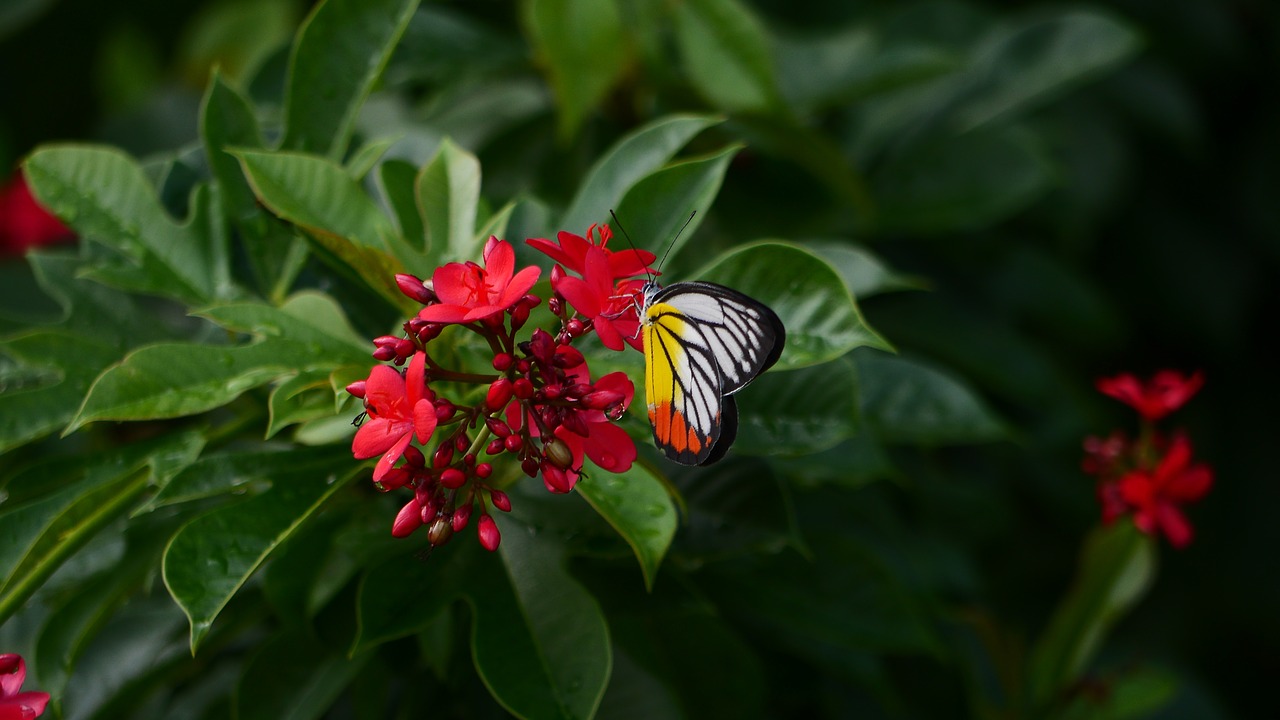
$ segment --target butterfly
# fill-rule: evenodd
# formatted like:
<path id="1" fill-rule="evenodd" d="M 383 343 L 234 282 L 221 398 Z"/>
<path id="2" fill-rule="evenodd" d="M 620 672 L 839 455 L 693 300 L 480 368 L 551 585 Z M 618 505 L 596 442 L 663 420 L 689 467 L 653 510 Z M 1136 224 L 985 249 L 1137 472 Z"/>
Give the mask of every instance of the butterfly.
<path id="1" fill-rule="evenodd" d="M 775 312 L 757 300 L 725 286 L 703 281 L 677 282 L 663 288 L 652 279 L 642 286 L 639 311 L 646 365 L 646 397 L 655 443 L 673 461 L 687 465 L 708 465 L 721 459 L 734 441 L 739 423 L 734 395 L 777 361 L 785 343 L 785 328 Z"/>

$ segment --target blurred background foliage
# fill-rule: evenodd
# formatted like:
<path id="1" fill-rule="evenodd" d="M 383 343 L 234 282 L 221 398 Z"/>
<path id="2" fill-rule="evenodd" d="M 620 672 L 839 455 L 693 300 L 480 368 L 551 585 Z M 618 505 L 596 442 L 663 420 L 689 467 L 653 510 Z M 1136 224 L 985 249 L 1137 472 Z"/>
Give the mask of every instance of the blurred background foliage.
<path id="1" fill-rule="evenodd" d="M 884 456 L 846 443 L 827 453 L 770 463 L 790 480 L 795 528 L 767 514 L 742 525 L 743 546 L 800 533 L 808 552 L 739 558 L 708 569 L 718 596 L 694 600 L 677 582 L 659 582 L 654 595 L 629 599 L 606 592 L 617 567 L 584 559 L 574 574 L 599 596 L 628 655 L 615 660 L 615 678 L 644 677 L 631 666 L 656 652 L 679 673 L 712 666 L 740 678 L 771 678 L 751 696 L 701 686 L 679 693 L 688 716 L 733 715 L 724 705 L 698 709 L 696 698 L 730 698 L 773 716 L 952 716 L 964 714 L 964 683 L 993 684 L 993 677 L 959 678 L 955 656 L 968 642 L 977 658 L 981 628 L 1000 626 L 993 647 L 1015 647 L 1037 635 L 1071 579 L 1081 539 L 1098 515 L 1091 482 L 1079 471 L 1080 439 L 1128 424 L 1127 410 L 1093 392 L 1093 378 L 1123 370 L 1204 369 L 1207 387 L 1179 416 L 1218 478 L 1211 496 L 1190 512 L 1198 537 L 1183 553 L 1161 547 L 1158 577 L 1147 598 L 1119 624 L 1100 661 L 1101 679 L 1137 665 L 1158 668 L 1176 689 L 1158 718 L 1264 716 L 1272 705 L 1268 682 L 1280 672 L 1280 576 L 1267 570 L 1280 543 L 1280 489 L 1266 459 L 1274 434 L 1274 357 L 1263 344 L 1276 325 L 1280 260 L 1280 12 L 1267 0 L 1120 0 L 1110 3 L 871 2 L 758 0 L 737 2 L 512 3 L 488 1 L 423 3 L 356 123 L 356 142 L 395 137 L 387 156 L 423 164 L 446 136 L 481 158 L 487 201 L 533 198 L 532 207 L 564 208 L 598 154 L 624 133 L 668 112 L 724 112 L 728 122 L 690 147 L 695 153 L 742 141 L 703 232 L 712 240 L 681 255 L 679 268 L 691 269 L 726 247 L 718 238 L 827 240 L 852 275 L 868 265 L 867 247 L 894 271 L 879 292 L 859 300 L 868 323 L 907 357 L 974 391 L 1002 428 L 954 427 L 952 436 L 904 423 L 876 427 Z M 214 65 L 269 117 L 279 118 L 289 42 L 309 7 L 293 0 L 162 1 L 9 0 L 0 11 L 0 167 L 10 168 L 42 141 L 86 138 L 115 145 L 142 159 L 182 157 L 196 142 L 200 99 Z M 718 509 L 727 485 L 760 482 L 759 471 L 729 461 L 713 482 L 687 484 L 688 503 Z M 692 557 L 726 540 L 695 526 L 680 529 Z M 19 272 L 5 267 L 7 303 L 38 302 Z M 131 605 L 113 633 L 171 601 L 161 595 Z M 779 620 L 770 603 L 790 607 L 816 586 L 808 616 Z M 582 14 L 580 33 L 543 18 L 571 7 Z M 624 716 L 633 699 L 606 694 L 601 717 Z M 944 639 L 915 625 L 921 614 L 949 618 Z M 647 648 L 645 632 L 671 634 L 689 647 Z M 998 660 L 970 662 L 976 675 L 1000 673 Z M 478 680 L 440 675 L 480 693 Z M 863 375 L 876 356 L 853 355 Z M 864 413 L 876 389 L 862 387 Z"/>

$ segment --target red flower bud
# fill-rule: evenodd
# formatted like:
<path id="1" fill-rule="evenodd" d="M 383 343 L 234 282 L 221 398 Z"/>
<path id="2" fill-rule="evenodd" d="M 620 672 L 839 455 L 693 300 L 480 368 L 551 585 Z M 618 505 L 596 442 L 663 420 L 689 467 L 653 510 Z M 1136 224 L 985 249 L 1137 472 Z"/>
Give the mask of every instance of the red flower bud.
<path id="1" fill-rule="evenodd" d="M 503 438 L 493 438 L 486 448 L 486 453 L 489 455 L 495 455 L 505 451 L 505 443 Z"/>
<path id="2" fill-rule="evenodd" d="M 485 419 L 486 425 L 490 432 L 499 438 L 505 438 L 511 434 L 511 430 L 507 423 L 496 417 L 489 417 Z"/>
<path id="3" fill-rule="evenodd" d="M 427 323 L 415 333 L 420 341 L 425 343 L 430 341 L 439 336 L 443 329 L 443 324 L 437 323 Z"/>
<path id="4" fill-rule="evenodd" d="M 558 296 L 552 296 L 548 301 L 548 308 L 554 315 L 559 316 L 561 315 L 563 308 L 563 300 Z M 553 273 L 554 275 L 554 268 Z"/>
<path id="5" fill-rule="evenodd" d="M 494 356 L 492 363 L 494 369 L 500 372 L 504 372 L 510 368 L 514 363 L 515 359 L 510 353 L 500 352 Z"/>
<path id="6" fill-rule="evenodd" d="M 510 435 L 504 439 L 504 445 L 507 451 L 514 453 L 519 451 L 523 445 L 523 439 L 517 435 Z"/>
<path id="7" fill-rule="evenodd" d="M 411 471 L 405 467 L 400 467 L 392 469 L 382 477 L 379 481 L 375 482 L 375 486 L 381 491 L 385 492 L 402 487 L 409 482 L 412 477 Z"/>
<path id="8" fill-rule="evenodd" d="M 606 390 L 598 390 L 589 393 L 582 397 L 581 403 L 585 406 L 594 410 L 603 410 L 615 404 L 622 402 L 626 398 L 622 393 Z"/>
<path id="9" fill-rule="evenodd" d="M 591 434 L 586 422 L 581 412 L 569 412 L 564 415 L 562 423 L 568 430 L 581 437 L 587 437 Z"/>
<path id="10" fill-rule="evenodd" d="M 486 398 L 486 405 L 491 411 L 500 409 L 506 406 L 513 394 L 513 383 L 507 377 L 503 376 L 493 381 L 490 386 Z"/>
<path id="11" fill-rule="evenodd" d="M 521 377 L 517 379 L 513 384 L 513 388 L 515 396 L 522 400 L 529 400 L 535 395 L 535 388 L 529 379 Z"/>
<path id="12" fill-rule="evenodd" d="M 539 464 L 534 458 L 530 457 L 524 459 L 521 466 L 526 475 L 530 477 L 536 477 L 539 471 Z"/>
<path id="13" fill-rule="evenodd" d="M 469 437 L 464 431 L 455 437 L 454 442 L 455 447 L 458 452 L 466 452 L 469 448 L 471 442 Z"/>
<path id="14" fill-rule="evenodd" d="M 572 318 L 566 323 L 565 330 L 570 337 L 576 337 L 581 335 L 585 328 L 584 324 L 576 318 Z"/>
<path id="15" fill-rule="evenodd" d="M 557 349 L 556 353 L 553 359 L 553 364 L 559 367 L 568 369 L 576 367 L 582 364 L 584 360 L 582 353 L 575 348 L 567 345 L 560 345 Z"/>
<path id="16" fill-rule="evenodd" d="M 469 519 L 472 513 L 473 505 L 469 503 L 457 508 L 454 512 L 452 519 L 452 528 L 454 532 L 459 532 L 465 528 L 469 522 Z"/>
<path id="17" fill-rule="evenodd" d="M 438 299 L 436 295 L 431 289 L 426 287 L 423 281 L 415 276 L 407 274 L 396 274 L 395 279 L 398 287 L 403 294 L 412 299 L 425 305 L 431 303 L 436 302 Z"/>
<path id="18" fill-rule="evenodd" d="M 492 465 L 488 462 L 476 464 L 475 471 L 476 476 L 482 479 L 486 479 L 492 475 Z"/>
<path id="19" fill-rule="evenodd" d="M 482 546 L 487 550 L 494 551 L 499 547 L 500 541 L 500 532 L 494 520 L 488 515 L 484 515 L 479 519 L 478 530 L 479 539 Z"/>
<path id="20" fill-rule="evenodd" d="M 544 461 L 541 466 L 544 484 L 548 491 L 560 494 L 567 493 L 573 488 L 565 471 L 557 467 L 549 461 Z"/>
<path id="21" fill-rule="evenodd" d="M 521 328 L 527 322 L 529 315 L 529 308 L 523 304 L 518 304 L 510 309 L 511 319 L 511 327 L 513 331 Z"/>
<path id="22" fill-rule="evenodd" d="M 444 468 L 452 462 L 454 451 L 453 446 L 447 443 L 442 443 L 437 449 L 433 456 L 433 461 L 432 463 L 433 469 L 439 470 Z"/>
<path id="23" fill-rule="evenodd" d="M 457 468 L 449 467 L 442 471 L 440 477 L 440 484 L 447 488 L 454 489 L 459 488 L 467 482 L 467 476 L 463 471 Z"/>
<path id="24" fill-rule="evenodd" d="M 531 309 L 536 307 L 541 304 L 541 298 L 531 293 L 525 295 L 520 302 L 523 305 Z"/>
<path id="25" fill-rule="evenodd" d="M 379 361 L 389 361 L 396 357 L 396 353 L 394 347 L 380 347 L 371 354 L 373 358 Z"/>
<path id="26" fill-rule="evenodd" d="M 396 355 L 400 358 L 406 358 L 413 354 L 416 348 L 413 342 L 406 338 L 399 339 L 395 346 Z"/>
<path id="27" fill-rule="evenodd" d="M 420 507 L 416 500 L 412 500 L 401 508 L 393 522 L 391 533 L 394 537 L 401 538 L 406 537 L 423 524 L 420 512 Z"/>
<path id="28" fill-rule="evenodd" d="M 509 497 L 506 493 L 498 490 L 490 490 L 490 499 L 493 506 L 504 512 L 511 512 L 511 505 Z"/>
<path id="29" fill-rule="evenodd" d="M 363 400 L 366 396 L 366 381 L 362 380 L 351 383 L 346 387 L 346 391 L 352 396 Z"/>
<path id="30" fill-rule="evenodd" d="M 425 458 L 422 452 L 416 446 L 410 445 L 404 449 L 403 456 L 409 465 L 416 468 L 421 468 L 425 467 Z"/>
<path id="31" fill-rule="evenodd" d="M 439 398 L 434 405 L 436 417 L 438 422 L 445 422 L 452 419 L 456 412 L 456 407 L 450 400 L 443 398 Z"/>
<path id="32" fill-rule="evenodd" d="M 540 362 L 545 363 L 549 363 L 554 355 L 555 349 L 555 343 L 553 337 L 543 329 L 539 328 L 534 331 L 529 342 L 530 354 Z"/>

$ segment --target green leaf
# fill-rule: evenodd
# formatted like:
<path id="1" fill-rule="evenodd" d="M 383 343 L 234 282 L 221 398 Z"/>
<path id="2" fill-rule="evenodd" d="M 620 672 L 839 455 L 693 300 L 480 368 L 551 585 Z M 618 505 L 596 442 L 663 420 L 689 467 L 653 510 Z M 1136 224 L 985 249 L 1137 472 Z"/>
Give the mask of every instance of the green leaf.
<path id="1" fill-rule="evenodd" d="M 408 301 L 395 286 L 394 275 L 403 271 L 402 262 L 392 255 L 391 239 L 397 237 L 396 229 L 374 202 L 337 162 L 310 155 L 263 152 L 242 150 L 235 153 L 258 198 L 275 214 L 301 227 L 340 264 L 338 269 L 354 271 L 366 284 L 395 306 L 408 309 Z"/>
<path id="2" fill-rule="evenodd" d="M 902 275 L 889 268 L 882 259 L 860 244 L 834 240 L 805 241 L 804 246 L 829 263 L 841 276 L 853 296 L 860 300 L 878 294 L 906 290 L 918 290 L 927 288 L 927 281 L 918 277 Z"/>
<path id="3" fill-rule="evenodd" d="M 920 144 L 891 159 L 873 175 L 871 185 L 879 203 L 878 228 L 885 232 L 912 232 L 935 233 L 983 228 L 1012 216 L 1049 190 L 1053 180 L 1053 169 L 1037 137 L 1019 127 L 996 127 Z"/>
<path id="4" fill-rule="evenodd" d="M 161 485 L 159 490 L 139 512 L 234 492 L 244 492 L 246 488 L 294 470 L 302 461 L 322 470 L 351 460 L 349 448 L 338 446 L 310 448 L 301 456 L 298 451 L 276 449 L 268 450 L 227 452 L 205 455 Z"/>
<path id="5" fill-rule="evenodd" d="M 348 173 L 354 180 L 359 181 L 363 180 L 396 141 L 396 138 L 384 138 L 371 141 L 360 147 L 346 162 L 345 167 Z"/>
<path id="6" fill-rule="evenodd" d="M 344 153 L 358 112 L 380 76 L 418 4 L 418 0 L 325 0 L 316 7 L 299 30 L 290 59 L 285 105 L 285 132 L 280 149 L 319 153 L 337 161 Z"/>
<path id="7" fill-rule="evenodd" d="M 422 168 L 415 185 L 418 206 L 426 232 L 427 250 L 433 250 L 433 259 L 422 258 L 417 264 L 409 266 L 410 270 L 426 278 L 441 261 L 455 261 L 478 260 L 483 243 L 476 245 L 475 226 L 480 196 L 481 174 L 479 160 L 446 138 L 431 161 Z"/>
<path id="8" fill-rule="evenodd" d="M 627 44 L 615 0 L 525 0 L 523 14 L 528 34 L 539 56 L 545 64 L 560 110 L 559 135 L 563 140 L 575 136 L 583 122 L 619 80 L 627 59 Z"/>
<path id="9" fill-rule="evenodd" d="M 169 343 L 148 346 L 133 352 L 97 377 L 67 433 L 89 422 L 104 420 L 137 420 L 192 415 L 225 405 L 247 390 L 283 376 L 309 370 L 328 372 L 339 366 L 367 360 L 367 348 L 349 327 L 333 300 L 315 292 L 296 295 L 281 308 L 255 303 L 232 304 L 206 309 L 202 314 L 226 328 L 263 337 L 263 341 L 241 346 L 217 346 Z"/>
<path id="10" fill-rule="evenodd" d="M 671 115 L 656 120 L 632 132 L 617 142 L 597 160 L 579 187 L 578 192 L 559 222 L 559 228 L 574 233 L 582 233 L 592 224 L 609 220 L 608 211 L 617 208 L 627 191 L 638 182 L 661 168 L 683 147 L 702 130 L 722 122 L 721 118 L 703 115 Z"/>
<path id="11" fill-rule="evenodd" d="M 502 706 L 519 718 L 592 718 L 608 683 L 612 660 L 607 624 L 596 601 L 566 572 L 564 552 L 553 539 L 504 515 L 497 518 L 502 534 L 500 570 L 491 563 L 473 568 L 466 591 L 474 613 L 472 648 L 480 677 Z"/>
<path id="12" fill-rule="evenodd" d="M 1107 689 L 1105 693 L 1077 692 L 1070 705 L 1057 716 L 1065 720 L 1138 720 L 1151 717 L 1177 695 L 1186 681 L 1168 670 L 1149 667 L 1135 667 L 1125 671 L 1117 677 L 1107 677 L 1099 678 Z"/>
<path id="13" fill-rule="evenodd" d="M 304 449 L 293 452 L 295 464 L 268 477 L 271 487 L 257 496 L 210 512 L 187 523 L 171 540 L 164 554 L 163 577 L 170 594 L 187 615 L 191 626 L 191 648 L 193 653 L 209 630 L 214 619 L 276 547 L 288 539 L 354 472 L 356 465 L 335 468 L 327 451 Z"/>
<path id="14" fill-rule="evenodd" d="M 242 720 L 306 720 L 322 717 L 369 659 L 368 655 L 347 658 L 335 652 L 317 640 L 310 629 L 301 627 L 286 630 L 267 640 L 244 666 L 236 692 L 236 717 Z"/>
<path id="15" fill-rule="evenodd" d="M 578 493 L 617 530 L 632 548 L 644 574 L 646 587 L 652 588 L 659 567 L 675 533 L 677 517 L 671 498 L 664 483 L 645 467 L 636 462 L 628 471 L 618 474 L 601 472 L 581 479 L 575 487 Z"/>
<path id="16" fill-rule="evenodd" d="M 25 502 L 6 501 L 0 516 L 0 622 L 7 618 L 49 578 L 52 573 L 106 525 L 126 513 L 132 504 L 150 484 L 162 482 L 183 465 L 191 462 L 203 445 L 203 439 L 196 433 L 178 433 L 151 442 L 137 443 L 115 451 L 76 458 L 60 457 L 58 471 L 71 476 L 53 492 L 44 491 L 51 468 L 44 464 L 28 468 L 10 481 L 6 489 L 12 497 L 33 497 Z"/>
<path id="17" fill-rule="evenodd" d="M 975 49 L 973 74 L 979 78 L 977 90 L 954 111 L 955 122 L 961 132 L 1027 112 L 1071 88 L 1108 72 L 1136 54 L 1141 44 L 1137 32 L 1116 17 L 1089 10 L 1074 9 L 1041 14 L 992 33 Z"/>
<path id="18" fill-rule="evenodd" d="M 120 259 L 93 268 L 88 274 L 121 288 L 170 297 L 190 305 L 206 304 L 236 294 L 230 279 L 225 236 L 210 229 L 209 193 L 197 192 L 192 215 L 186 224 L 177 224 L 160 205 L 153 188 L 136 162 L 116 149 L 76 145 L 50 145 L 35 151 L 24 164 L 26 175 L 38 200 L 75 229 L 79 234 L 116 252 Z"/>
<path id="19" fill-rule="evenodd" d="M 481 561 L 474 537 L 455 537 L 457 547 L 451 546 L 434 554 L 424 563 L 416 553 L 401 553 L 372 567 L 360 580 L 357 597 L 357 633 L 349 655 L 357 655 L 388 641 L 418 633 L 432 623 L 460 594 L 459 579 L 466 577 L 469 565 Z M 415 612 L 403 612 L 403 608 L 413 606 Z"/>
<path id="20" fill-rule="evenodd" d="M 677 6 L 675 17 L 676 36 L 689 78 L 700 93 L 717 108 L 732 112 L 763 111 L 781 107 L 768 35 L 760 22 L 738 0 L 686 0 Z"/>
<path id="21" fill-rule="evenodd" d="M 299 273 L 306 257 L 305 242 L 261 210 L 236 158 L 227 149 L 234 148 L 261 149 L 264 145 L 254 109 L 248 99 L 215 72 L 202 103 L 200 131 L 208 161 L 225 213 L 237 229 L 256 283 L 264 295 L 277 302 L 283 299 Z"/>
<path id="22" fill-rule="evenodd" d="M 412 164 L 403 160 L 392 158 L 383 162 L 378 169 L 378 184 L 382 195 L 397 221 L 399 228 L 399 235 L 410 249 L 417 253 L 426 253 L 426 233 L 422 218 L 417 208 L 416 189 L 416 180 L 419 170 Z"/>
<path id="23" fill-rule="evenodd" d="M 828 362 L 861 345 L 887 349 L 888 345 L 864 321 L 856 304 L 838 273 L 823 259 L 799 246 L 777 241 L 763 241 L 741 247 L 722 255 L 693 278 L 722 284 L 744 293 L 771 307 L 778 315 L 787 331 L 786 345 L 775 369 L 793 369 Z"/>
<path id="24" fill-rule="evenodd" d="M 277 385 L 272 391 L 268 401 L 270 421 L 265 436 L 268 440 L 285 427 L 302 422 L 319 418 L 331 417 L 335 414 L 334 401 L 334 394 L 330 384 L 330 373 L 326 371 L 315 371 L 296 375 Z"/>
<path id="25" fill-rule="evenodd" d="M 861 411 L 866 422 L 884 442 L 929 445 L 980 443 L 1004 439 L 1008 434 L 1005 426 L 970 387 L 951 375 L 919 361 L 879 352 L 859 352 L 854 355 L 861 389 Z"/>
<path id="26" fill-rule="evenodd" d="M 731 146 L 707 157 L 679 162 L 649 174 L 631 186 L 619 203 L 616 213 L 640 248 L 656 249 L 671 242 L 668 254 L 675 255 L 695 232 L 720 189 L 728 164 L 742 146 Z M 586 229 L 567 228 L 572 232 L 580 232 Z"/>
<path id="27" fill-rule="evenodd" d="M 1031 655 L 1028 677 L 1032 700 L 1037 706 L 1046 707 L 1056 702 L 1063 691 L 1077 682 L 1092 660 L 1113 624 L 1139 601 L 1153 582 L 1155 575 L 1156 552 L 1154 539 L 1139 532 L 1130 522 L 1118 522 L 1112 525 L 1097 528 L 1086 538 L 1074 584 L 1055 612 L 1043 636 L 1036 642 Z"/>
<path id="28" fill-rule="evenodd" d="M 750 455 L 806 455 L 827 449 L 854 435 L 858 425 L 857 382 L 853 365 L 846 357 L 791 372 L 767 372 L 735 396 L 739 413 L 739 428 L 733 452 Z"/>

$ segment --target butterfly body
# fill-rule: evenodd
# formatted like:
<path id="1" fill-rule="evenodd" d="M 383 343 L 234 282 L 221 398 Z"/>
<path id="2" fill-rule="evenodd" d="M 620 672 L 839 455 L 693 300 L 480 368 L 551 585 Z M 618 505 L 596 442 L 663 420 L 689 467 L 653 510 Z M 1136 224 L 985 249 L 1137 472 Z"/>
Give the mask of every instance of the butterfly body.
<path id="1" fill-rule="evenodd" d="M 663 288 L 653 281 L 643 286 L 640 313 L 646 362 L 646 401 L 656 444 L 673 461 L 688 465 L 706 465 L 721 459 L 737 435 L 736 393 L 776 362 L 785 344 L 785 328 L 775 312 L 763 304 L 735 290 L 709 282 L 679 282 Z"/>

